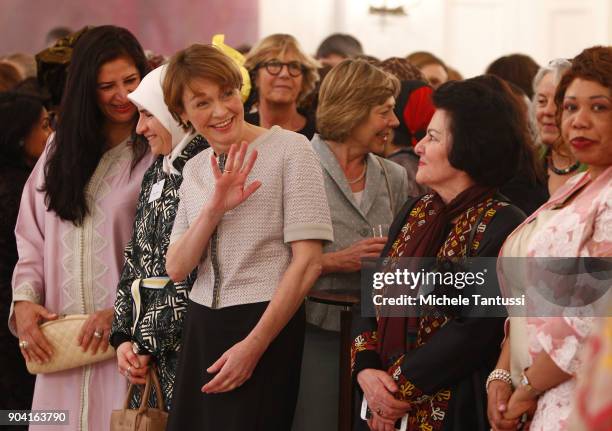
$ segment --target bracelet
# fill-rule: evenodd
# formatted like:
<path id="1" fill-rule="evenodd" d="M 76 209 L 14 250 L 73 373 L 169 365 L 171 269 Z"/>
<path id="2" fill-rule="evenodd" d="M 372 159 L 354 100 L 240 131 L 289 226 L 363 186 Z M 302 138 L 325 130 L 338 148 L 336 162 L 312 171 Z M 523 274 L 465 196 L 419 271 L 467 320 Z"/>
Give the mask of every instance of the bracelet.
<path id="1" fill-rule="evenodd" d="M 502 369 L 496 369 L 491 372 L 486 381 L 485 388 L 488 394 L 488 388 L 491 382 L 495 380 L 500 380 L 506 383 L 512 387 L 512 382 L 510 372 L 506 370 Z"/>

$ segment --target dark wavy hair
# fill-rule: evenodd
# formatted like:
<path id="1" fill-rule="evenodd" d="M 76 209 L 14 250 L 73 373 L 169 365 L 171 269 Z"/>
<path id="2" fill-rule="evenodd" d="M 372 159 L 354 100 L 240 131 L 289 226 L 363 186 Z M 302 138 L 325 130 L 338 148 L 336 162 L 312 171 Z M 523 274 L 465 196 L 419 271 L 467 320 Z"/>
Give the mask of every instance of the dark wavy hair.
<path id="1" fill-rule="evenodd" d="M 131 58 L 138 70 L 141 78 L 145 76 L 149 69 L 143 49 L 135 37 L 126 29 L 114 26 L 107 25 L 91 29 L 81 36 L 75 46 L 60 109 L 60 116 L 54 141 L 51 146 L 45 167 L 45 183 L 42 190 L 46 192 L 45 202 L 49 210 L 55 211 L 61 219 L 80 225 L 88 212 L 85 196 L 85 189 L 106 149 L 106 138 L 103 131 L 104 116 L 98 105 L 96 93 L 98 72 L 105 63 L 121 57 Z M 133 144 L 133 158 L 132 167 L 143 157 L 147 150 L 147 145 L 142 138 L 136 137 Z"/>
<path id="2" fill-rule="evenodd" d="M 22 168 L 26 169 L 27 167 L 24 149 L 24 140 L 40 120 L 43 108 L 43 104 L 42 99 L 32 94 L 13 91 L 0 93 L 0 166 L 4 167 L 8 166 Z"/>
<path id="3" fill-rule="evenodd" d="M 519 164 L 517 174 L 526 179 L 533 185 L 546 183 L 545 173 L 542 165 L 538 159 L 537 151 L 529 127 L 529 114 L 524 92 L 517 86 L 500 78 L 495 75 L 488 74 L 475 77 L 474 80 L 488 86 L 502 95 L 507 98 L 510 103 L 514 105 L 516 117 L 514 123 L 520 126 L 523 137 L 521 141 L 522 144 L 519 153 Z"/>
<path id="4" fill-rule="evenodd" d="M 526 118 L 509 97 L 498 90 L 492 88 L 490 84 L 482 82 L 483 78 L 477 77 L 461 81 L 450 81 L 440 86 L 433 94 L 434 106 L 447 112 L 450 118 L 449 126 L 452 137 L 452 143 L 448 158 L 452 166 L 467 173 L 479 185 L 494 187 L 500 187 L 515 176 L 519 166 L 521 152 L 525 145 L 526 133 Z"/>

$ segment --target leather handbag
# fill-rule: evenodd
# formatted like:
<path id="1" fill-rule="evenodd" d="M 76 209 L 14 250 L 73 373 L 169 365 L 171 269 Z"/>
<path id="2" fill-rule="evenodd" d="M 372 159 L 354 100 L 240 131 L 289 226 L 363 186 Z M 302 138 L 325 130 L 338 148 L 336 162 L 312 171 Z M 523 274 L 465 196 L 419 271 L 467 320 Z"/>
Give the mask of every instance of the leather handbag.
<path id="1" fill-rule="evenodd" d="M 78 336 L 82 326 L 89 317 L 89 315 L 83 314 L 76 314 L 63 316 L 55 320 L 44 323 L 40 327 L 41 331 L 53 348 L 54 352 L 49 362 L 45 363 L 38 363 L 34 361 L 26 362 L 27 369 L 32 374 L 41 374 L 57 372 L 79 367 L 115 358 L 116 354 L 114 349 L 110 345 L 104 353 L 99 348 L 95 355 L 89 350 L 84 352 L 81 347 L 77 343 Z"/>
<path id="2" fill-rule="evenodd" d="M 138 409 L 129 409 L 129 403 L 135 384 L 130 384 L 122 410 L 112 410 L 111 417 L 110 431 L 165 431 L 169 414 L 165 411 L 163 397 L 157 373 L 154 367 L 150 367 L 146 377 L 146 382 L 140 405 Z M 148 407 L 152 383 L 155 388 L 157 398 L 158 408 L 152 408 Z"/>

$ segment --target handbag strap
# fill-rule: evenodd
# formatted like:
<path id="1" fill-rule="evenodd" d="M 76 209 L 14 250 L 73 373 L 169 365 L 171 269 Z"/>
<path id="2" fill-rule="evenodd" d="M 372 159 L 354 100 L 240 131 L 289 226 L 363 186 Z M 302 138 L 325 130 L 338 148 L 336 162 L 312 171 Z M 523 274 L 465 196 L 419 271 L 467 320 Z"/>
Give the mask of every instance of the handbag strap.
<path id="1" fill-rule="evenodd" d="M 155 388 L 157 399 L 158 408 L 161 410 L 165 410 L 165 406 L 164 402 L 163 395 L 156 368 L 155 367 L 151 367 L 149 373 L 153 382 Z"/>
<path id="2" fill-rule="evenodd" d="M 142 397 L 140 407 L 139 405 L 138 413 L 144 413 L 147 409 L 151 388 L 151 382 L 152 380 L 157 397 L 157 402 L 159 410 L 165 410 L 163 395 L 157 372 L 153 364 L 149 369 L 145 379 L 145 386 Z M 129 403 L 133 390 L 137 385 L 130 383 L 124 404 L 124 408 L 125 410 L 129 409 Z"/>
<path id="3" fill-rule="evenodd" d="M 124 411 L 129 409 L 129 402 L 132 395 L 133 390 L 135 389 L 137 385 L 130 383 L 126 396 L 123 407 Z M 146 379 L 145 391 L 149 383 L 148 379 Z"/>
<path id="4" fill-rule="evenodd" d="M 130 290 L 132 299 L 132 311 L 133 321 L 131 334 L 133 337 L 140 319 L 141 305 L 141 288 L 161 290 L 167 287 L 171 282 L 169 277 L 162 276 L 160 277 L 156 277 L 140 278 L 136 279 L 132 282 Z"/>

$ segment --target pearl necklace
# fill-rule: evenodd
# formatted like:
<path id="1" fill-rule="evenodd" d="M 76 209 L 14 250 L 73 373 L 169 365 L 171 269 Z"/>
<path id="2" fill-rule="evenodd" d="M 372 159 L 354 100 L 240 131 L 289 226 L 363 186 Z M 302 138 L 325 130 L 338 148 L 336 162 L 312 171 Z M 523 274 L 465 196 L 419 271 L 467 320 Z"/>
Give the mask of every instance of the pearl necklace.
<path id="1" fill-rule="evenodd" d="M 349 180 L 347 177 L 347 182 L 349 185 L 354 184 L 362 180 L 364 177 L 366 173 L 367 165 L 367 163 L 365 163 L 364 166 L 362 173 L 356 178 L 352 180 Z"/>

